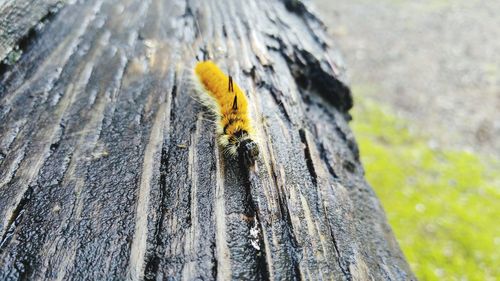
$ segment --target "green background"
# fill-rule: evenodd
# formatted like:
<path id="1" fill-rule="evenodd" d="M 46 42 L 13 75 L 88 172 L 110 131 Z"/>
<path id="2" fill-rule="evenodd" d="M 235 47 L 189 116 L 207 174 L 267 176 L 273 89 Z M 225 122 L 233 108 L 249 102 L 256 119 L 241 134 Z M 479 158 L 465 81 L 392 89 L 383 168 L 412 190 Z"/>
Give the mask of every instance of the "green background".
<path id="1" fill-rule="evenodd" d="M 382 202 L 388 218 L 403 251 L 417 277 L 422 280 L 496 280 L 500 273 L 500 226 L 499 221 L 500 215 L 499 168 L 498 159 L 483 159 L 471 152 L 443 149 L 434 146 L 427 136 L 412 131 L 408 121 L 391 114 L 392 110 L 367 97 L 363 93 L 370 90 L 369 86 L 354 86 L 353 90 L 355 99 L 352 127 L 361 150 L 361 159 L 365 168 L 367 179 L 374 189 Z"/>

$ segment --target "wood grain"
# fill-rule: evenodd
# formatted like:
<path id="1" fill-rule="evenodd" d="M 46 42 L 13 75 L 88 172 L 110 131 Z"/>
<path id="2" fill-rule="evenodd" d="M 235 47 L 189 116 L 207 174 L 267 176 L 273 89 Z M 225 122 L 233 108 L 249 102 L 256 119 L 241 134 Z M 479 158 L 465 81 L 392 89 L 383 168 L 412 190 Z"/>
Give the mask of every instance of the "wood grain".
<path id="1" fill-rule="evenodd" d="M 300 1 L 229 1 L 135 0 L 115 1 L 90 0 L 68 3 L 50 18 L 31 40 L 18 62 L 5 68 L 0 78 L 0 280 L 125 280 L 415 280 L 394 238 L 378 200 L 364 178 L 357 145 L 348 124 L 352 99 L 344 79 L 345 71 L 340 56 L 326 36 L 322 22 Z M 193 64 L 206 53 L 235 78 L 248 95 L 261 153 L 254 172 L 245 171 L 235 160 L 225 158 L 216 143 L 213 122 L 205 108 L 194 99 L 191 78 Z"/>

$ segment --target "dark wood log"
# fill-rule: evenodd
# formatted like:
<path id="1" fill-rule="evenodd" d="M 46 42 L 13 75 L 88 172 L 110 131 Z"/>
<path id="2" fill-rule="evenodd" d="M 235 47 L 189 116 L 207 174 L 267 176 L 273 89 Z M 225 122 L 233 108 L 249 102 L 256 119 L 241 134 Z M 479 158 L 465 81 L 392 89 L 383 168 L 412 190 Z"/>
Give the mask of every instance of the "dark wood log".
<path id="1" fill-rule="evenodd" d="M 0 280 L 124 280 L 213 280 L 409 280 L 414 278 L 394 238 L 379 202 L 364 178 L 356 143 L 348 125 L 351 96 L 343 78 L 344 71 L 340 57 L 326 37 L 323 25 L 301 1 L 254 1 L 232 0 L 184 1 L 136 0 L 114 1 L 89 0 L 67 4 L 33 35 L 18 62 L 2 70 L 0 82 Z M 203 49 L 247 91 L 261 151 L 255 174 L 249 173 L 234 160 L 224 157 L 215 141 L 214 127 L 206 110 L 192 98 L 191 71 Z M 3 36 L 0 43 L 10 45 L 16 37 Z"/>

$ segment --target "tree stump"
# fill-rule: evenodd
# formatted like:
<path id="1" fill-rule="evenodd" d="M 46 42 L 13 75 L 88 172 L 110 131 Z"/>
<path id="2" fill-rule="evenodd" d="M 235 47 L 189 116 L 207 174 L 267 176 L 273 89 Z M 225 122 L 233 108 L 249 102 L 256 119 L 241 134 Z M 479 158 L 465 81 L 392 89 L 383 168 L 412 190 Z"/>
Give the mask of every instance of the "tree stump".
<path id="1" fill-rule="evenodd" d="M 378 200 L 364 178 L 356 143 L 347 123 L 352 102 L 350 92 L 343 78 L 344 71 L 340 57 L 326 37 L 322 22 L 301 1 L 185 0 L 118 1 L 88 0 L 67 3 L 47 20 L 41 12 L 52 2 L 36 3 L 14 16 L 44 19 L 43 27 L 30 20 L 31 32 L 24 39 L 20 59 L 11 65 L 4 64 L 0 78 L 0 280 L 283 280 L 410 280 L 414 278 L 394 238 Z M 249 173 L 234 160 L 225 157 L 216 143 L 214 125 L 206 109 L 194 99 L 190 82 L 196 58 L 207 54 L 247 92 L 261 153 L 254 173 Z M 28 29 L 22 27 L 11 36 L 2 33 L 0 40 L 3 50 L 11 50 Z"/>

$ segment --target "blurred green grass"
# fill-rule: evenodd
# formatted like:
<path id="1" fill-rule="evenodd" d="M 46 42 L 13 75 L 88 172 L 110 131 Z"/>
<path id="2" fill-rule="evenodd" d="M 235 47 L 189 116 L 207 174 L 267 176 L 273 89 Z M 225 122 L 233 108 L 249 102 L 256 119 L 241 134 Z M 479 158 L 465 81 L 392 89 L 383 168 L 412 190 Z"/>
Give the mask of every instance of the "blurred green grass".
<path id="1" fill-rule="evenodd" d="M 500 273 L 500 172 L 498 159 L 486 159 L 471 152 L 440 148 L 432 143 L 429 137 L 410 131 L 409 121 L 398 117 L 388 108 L 363 94 L 367 87 L 353 85 L 353 90 L 355 101 L 352 126 L 361 150 L 361 158 L 366 171 L 366 176 L 382 202 L 389 221 L 408 261 L 419 280 L 498 280 Z"/>

